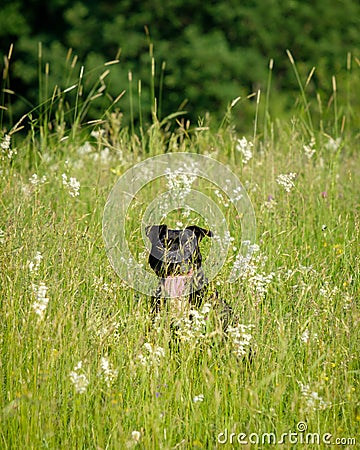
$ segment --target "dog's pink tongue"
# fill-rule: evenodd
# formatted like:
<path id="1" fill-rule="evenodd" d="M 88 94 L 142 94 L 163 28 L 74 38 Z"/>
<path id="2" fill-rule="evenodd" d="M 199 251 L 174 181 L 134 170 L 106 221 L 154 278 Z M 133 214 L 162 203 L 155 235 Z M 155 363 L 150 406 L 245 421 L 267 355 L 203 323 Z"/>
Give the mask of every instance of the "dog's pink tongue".
<path id="1" fill-rule="evenodd" d="M 172 298 L 180 297 L 187 294 L 186 289 L 189 285 L 191 280 L 192 274 L 188 274 L 186 275 L 177 276 L 169 277 L 165 278 L 164 287 L 166 295 Z"/>

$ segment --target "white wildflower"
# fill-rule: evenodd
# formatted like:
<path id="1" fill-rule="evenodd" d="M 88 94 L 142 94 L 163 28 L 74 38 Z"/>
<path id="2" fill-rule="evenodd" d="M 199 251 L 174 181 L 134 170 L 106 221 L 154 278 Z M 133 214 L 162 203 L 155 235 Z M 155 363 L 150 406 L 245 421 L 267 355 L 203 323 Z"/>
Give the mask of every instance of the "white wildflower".
<path id="1" fill-rule="evenodd" d="M 143 346 L 144 350 L 145 350 L 144 354 L 140 354 L 138 355 L 138 359 L 141 365 L 149 367 L 156 366 L 158 366 L 161 362 L 165 356 L 165 350 L 161 347 L 152 345 L 151 343 L 145 343 Z"/>
<path id="2" fill-rule="evenodd" d="M 242 187 L 240 186 L 239 186 L 233 190 L 233 197 L 230 198 L 231 201 L 234 202 L 241 200 L 243 197 L 242 191 Z"/>
<path id="3" fill-rule="evenodd" d="M 309 144 L 305 145 L 303 145 L 303 149 L 306 156 L 309 160 L 310 160 L 315 153 L 316 152 L 315 145 L 316 143 L 315 138 L 311 138 L 311 140 Z"/>
<path id="4" fill-rule="evenodd" d="M 215 195 L 219 198 L 224 207 L 229 207 L 229 204 L 226 197 L 217 189 L 216 189 L 213 191 Z M 234 190 L 234 193 L 237 197 L 238 195 L 238 194 L 236 190 Z M 230 199 L 231 201 L 235 201 L 235 197 L 234 199 Z"/>
<path id="5" fill-rule="evenodd" d="M 17 154 L 16 150 L 15 149 L 11 149 L 11 136 L 7 133 L 3 138 L 1 143 L 0 144 L 0 150 L 1 148 L 0 156 L 0 160 L 11 159 L 12 159 L 13 156 Z"/>
<path id="6" fill-rule="evenodd" d="M 172 171 L 170 168 L 165 169 L 165 176 L 167 181 L 167 185 L 170 190 L 182 190 L 186 194 L 190 192 L 192 185 L 197 178 L 198 169 L 194 163 L 189 166 L 184 165 Z"/>
<path id="7" fill-rule="evenodd" d="M 277 204 L 277 203 L 273 196 L 272 195 L 268 195 L 267 200 L 263 203 L 263 207 L 269 211 L 273 211 L 275 208 Z"/>
<path id="8" fill-rule="evenodd" d="M 237 275 L 240 279 L 244 280 L 257 297 L 257 301 L 261 301 L 265 296 L 268 290 L 269 285 L 273 280 L 275 276 L 274 272 L 267 274 L 259 269 L 263 267 L 267 259 L 268 258 L 259 252 L 259 246 L 256 244 L 252 244 L 244 242 L 241 243 L 249 248 L 246 256 L 243 256 L 239 251 L 233 266 L 232 273 Z"/>
<path id="9" fill-rule="evenodd" d="M 183 342 L 192 342 L 196 343 L 202 340 L 206 337 L 206 333 L 207 323 L 208 316 L 212 308 L 211 304 L 205 303 L 202 307 L 200 311 L 195 309 L 189 310 L 189 316 L 185 316 L 178 319 L 174 322 L 174 327 L 175 333 L 179 339 Z"/>
<path id="10" fill-rule="evenodd" d="M 107 147 L 105 147 L 100 153 L 100 159 L 101 163 L 105 165 L 109 163 L 110 162 L 112 158 L 111 157 L 111 153 L 109 148 Z"/>
<path id="11" fill-rule="evenodd" d="M 306 344 L 308 343 L 310 339 L 309 330 L 307 329 L 305 329 L 300 338 L 302 342 Z"/>
<path id="12" fill-rule="evenodd" d="M 78 156 L 83 157 L 92 153 L 93 152 L 93 148 L 89 142 L 87 140 L 84 144 L 77 149 L 77 152 Z"/>
<path id="13" fill-rule="evenodd" d="M 75 367 L 73 371 L 71 371 L 69 375 L 70 379 L 74 386 L 77 393 L 81 394 L 85 393 L 88 385 L 89 385 L 89 381 L 85 374 L 82 370 L 82 361 L 80 361 Z"/>
<path id="14" fill-rule="evenodd" d="M 233 327 L 228 327 L 227 332 L 233 349 L 233 353 L 238 357 L 243 357 L 249 354 L 250 347 L 250 343 L 252 339 L 252 336 L 250 332 L 252 328 L 254 328 L 253 324 L 246 325 L 242 324 L 239 324 Z"/>
<path id="15" fill-rule="evenodd" d="M 248 280 L 250 285 L 255 292 L 258 298 L 258 299 L 262 299 L 265 295 L 267 293 L 269 284 L 270 284 L 275 276 L 274 272 L 269 273 L 271 274 L 259 273 L 255 274 L 251 277 Z"/>
<path id="16" fill-rule="evenodd" d="M 101 370 L 101 374 L 104 379 L 104 380 L 108 387 L 110 387 L 113 382 L 116 378 L 118 374 L 118 370 L 112 368 L 112 366 L 110 362 L 106 357 L 102 357 L 100 363 Z"/>
<path id="17" fill-rule="evenodd" d="M 45 313 L 49 300 L 48 296 L 47 298 L 46 296 L 48 288 L 42 281 L 39 285 L 32 284 L 32 289 L 36 299 L 32 306 L 35 312 L 39 317 L 39 318 L 43 320 Z"/>
<path id="18" fill-rule="evenodd" d="M 11 139 L 10 135 L 6 134 L 3 138 L 3 140 L 0 145 L 0 146 L 2 149 L 3 150 L 9 150 L 11 141 Z"/>
<path id="19" fill-rule="evenodd" d="M 329 282 L 325 281 L 323 285 L 319 290 L 320 295 L 324 297 L 326 297 L 330 300 L 339 292 L 339 288 L 336 286 L 335 286 L 332 288 L 330 287 Z"/>
<path id="20" fill-rule="evenodd" d="M 3 244 L 5 241 L 5 234 L 3 230 L 1 228 L 0 231 L 0 244 Z"/>
<path id="21" fill-rule="evenodd" d="M 91 136 L 97 139 L 101 139 L 105 134 L 105 130 L 103 129 L 98 129 L 96 130 L 92 130 L 91 132 Z"/>
<path id="22" fill-rule="evenodd" d="M 43 257 L 40 252 L 36 252 L 36 254 L 33 260 L 28 263 L 28 266 L 30 273 L 37 273 L 39 269 Z"/>
<path id="23" fill-rule="evenodd" d="M 202 394 L 200 394 L 193 397 L 193 402 L 195 403 L 199 402 L 203 402 L 204 400 L 204 395 Z"/>
<path id="24" fill-rule="evenodd" d="M 235 261 L 233 265 L 232 274 L 236 274 L 243 279 L 248 279 L 255 275 L 257 270 L 265 264 L 267 257 L 261 253 L 255 256 L 255 253 L 259 252 L 260 247 L 256 244 L 252 244 L 247 241 L 242 241 L 242 246 L 247 248 L 247 253 L 245 257 L 240 251 L 237 255 Z"/>
<path id="25" fill-rule="evenodd" d="M 253 144 L 250 142 L 244 137 L 242 139 L 238 139 L 237 141 L 236 150 L 240 152 L 242 155 L 242 160 L 243 164 L 246 164 L 252 159 L 253 155 L 252 150 Z"/>
<path id="26" fill-rule="evenodd" d="M 307 266 L 300 264 L 299 265 L 299 271 L 304 274 L 312 273 L 316 273 L 316 271 L 317 270 L 313 269 L 313 265 Z"/>
<path id="27" fill-rule="evenodd" d="M 330 406 L 330 403 L 325 402 L 319 395 L 317 392 L 311 390 L 309 386 L 310 385 L 305 385 L 300 382 L 298 382 L 301 392 L 301 393 L 305 400 L 307 409 L 318 410 L 323 410 Z"/>
<path id="28" fill-rule="evenodd" d="M 46 182 L 47 178 L 45 175 L 40 178 L 38 176 L 35 172 L 29 179 L 30 183 L 34 186 L 36 186 L 44 184 Z"/>
<path id="29" fill-rule="evenodd" d="M 291 190 L 295 185 L 293 181 L 296 177 L 296 175 L 298 174 L 290 172 L 292 173 L 285 174 L 281 174 L 276 178 L 276 182 L 280 185 L 283 186 L 285 191 L 289 193 Z"/>
<path id="30" fill-rule="evenodd" d="M 247 180 L 246 179 L 244 185 L 247 192 L 255 192 L 259 191 L 259 184 L 253 181 Z"/>
<path id="31" fill-rule="evenodd" d="M 201 314 L 205 315 L 210 313 L 212 307 L 210 303 L 206 303 L 202 306 L 201 310 Z"/>
<path id="32" fill-rule="evenodd" d="M 135 441 L 136 443 L 140 441 L 141 437 L 141 435 L 140 431 L 134 430 L 133 432 L 132 430 L 131 436 L 134 442 Z"/>
<path id="33" fill-rule="evenodd" d="M 344 296 L 343 303 L 343 309 L 345 310 L 349 310 L 351 308 L 353 300 L 351 296 L 350 295 L 346 293 Z"/>
<path id="34" fill-rule="evenodd" d="M 70 196 L 74 197 L 79 196 L 80 184 L 80 183 L 76 178 L 72 177 L 71 176 L 69 180 L 67 176 L 64 172 L 64 174 L 62 174 L 62 181 L 63 185 L 67 187 L 69 192 Z"/>
<path id="35" fill-rule="evenodd" d="M 110 163 L 112 159 L 112 155 L 109 148 L 107 147 L 106 147 L 99 152 L 101 153 L 95 152 L 89 155 L 92 160 L 96 162 L 100 162 L 101 164 L 105 165 Z"/>
<path id="36" fill-rule="evenodd" d="M 329 139 L 327 143 L 325 144 L 325 148 L 328 150 L 334 151 L 334 152 L 338 150 L 341 144 L 341 138 L 334 139 L 331 137 L 329 137 Z"/>

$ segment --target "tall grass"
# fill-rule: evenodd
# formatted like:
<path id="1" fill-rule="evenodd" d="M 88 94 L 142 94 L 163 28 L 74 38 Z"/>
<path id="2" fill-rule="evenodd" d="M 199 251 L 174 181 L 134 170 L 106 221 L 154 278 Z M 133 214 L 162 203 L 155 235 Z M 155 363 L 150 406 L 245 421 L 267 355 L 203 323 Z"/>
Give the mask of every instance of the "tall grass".
<path id="1" fill-rule="evenodd" d="M 230 448 L 234 447 L 255 448 L 293 448 L 298 441 L 302 448 L 314 449 L 317 439 L 342 439 L 343 448 L 355 448 L 353 439 L 359 442 L 359 229 L 359 158 L 356 133 L 336 126 L 339 108 L 346 114 L 346 96 L 334 88 L 334 120 L 314 122 L 305 89 L 299 89 L 304 108 L 295 112 L 289 121 L 272 118 L 269 91 L 265 96 L 265 128 L 271 130 L 271 136 L 254 133 L 258 142 L 250 162 L 244 163 L 238 144 L 239 137 L 230 125 L 232 105 L 222 126 L 214 133 L 208 126 L 174 125 L 177 114 L 160 122 L 156 117 L 156 102 L 152 103 L 154 122 L 138 136 L 121 126 L 121 114 L 113 108 L 119 99 L 111 100 L 112 107 L 94 124 L 84 122 L 86 109 L 105 81 L 100 77 L 87 99 L 82 101 L 81 75 L 72 91 L 76 93 L 67 107 L 64 89 L 41 104 L 39 116 L 28 125 L 28 116 L 18 125 L 29 127 L 30 139 L 11 134 L 11 146 L 8 150 L 5 135 L 1 139 L 0 181 L 1 185 L 0 231 L 1 335 L 0 447 L 6 449 L 118 449 L 122 448 L 167 449 Z M 254 325 L 251 331 L 252 362 L 235 356 L 229 339 L 218 339 L 211 328 L 201 339 L 184 342 L 179 352 L 170 350 L 169 320 L 165 314 L 155 328 L 149 314 L 149 299 L 126 286 L 111 269 L 101 236 L 102 212 L 108 195 L 118 176 L 140 159 L 167 151 L 182 151 L 208 154 L 231 167 L 246 187 L 257 215 L 259 252 L 253 262 L 253 272 L 246 274 L 235 284 L 228 284 L 222 271 L 214 282 L 220 296 L 232 305 L 241 323 Z M 146 251 L 140 235 L 140 213 L 158 193 L 156 183 L 140 193 L 134 209 L 130 211 L 127 224 L 131 245 L 146 265 Z M 289 192 L 277 182 L 279 174 L 297 173 Z M 230 232 L 238 239 L 236 219 L 229 221 Z M 257 126 L 262 97 L 258 94 L 255 122 Z M 267 443 L 271 432 L 279 442 L 282 438 L 284 445 Z M 42 298 L 44 307 L 42 313 L 34 307 Z M 80 183 L 79 192 L 70 181 L 72 177 Z M 180 217 L 174 216 L 168 224 L 175 226 Z M 35 151 L 37 157 L 30 162 L 28 155 Z M 47 286 L 46 292 L 39 293 L 39 286 Z M 232 264 L 231 256 L 223 271 Z"/>

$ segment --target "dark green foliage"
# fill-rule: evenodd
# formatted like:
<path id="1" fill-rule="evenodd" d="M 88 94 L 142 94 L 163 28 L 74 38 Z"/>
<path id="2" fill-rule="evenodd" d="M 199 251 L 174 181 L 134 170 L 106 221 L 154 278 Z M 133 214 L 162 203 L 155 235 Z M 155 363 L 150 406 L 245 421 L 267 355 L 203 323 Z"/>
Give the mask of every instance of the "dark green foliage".
<path id="1" fill-rule="evenodd" d="M 272 106 L 279 110 L 294 102 L 294 92 L 298 87 L 285 50 L 290 49 L 297 63 L 298 69 L 304 82 L 312 66 L 317 66 L 310 89 L 323 92 L 327 100 L 332 91 L 331 80 L 332 74 L 340 78 L 346 71 L 346 56 L 349 51 L 359 58 L 360 31 L 360 3 L 356 0 L 241 0 L 203 2 L 195 0 L 152 0 L 145 2 L 131 0 L 109 1 L 80 0 L 74 2 L 67 0 L 2 0 L 0 12 L 0 53 L 3 60 L 13 42 L 14 48 L 10 66 L 10 77 L 4 85 L 36 106 L 51 96 L 55 84 L 64 89 L 76 81 L 82 64 L 86 74 L 97 68 L 84 82 L 88 89 L 104 69 L 104 62 L 114 59 L 121 48 L 120 64 L 112 67 L 107 83 L 107 94 L 97 101 L 87 113 L 90 118 L 97 118 L 123 89 L 128 91 L 119 104 L 125 115 L 125 120 L 129 120 L 129 92 L 128 71 L 133 71 L 134 116 L 138 118 L 137 81 L 142 80 L 142 107 L 148 114 L 151 109 L 151 84 L 155 87 L 155 96 L 162 101 L 158 105 L 158 116 L 174 113 L 185 100 L 189 118 L 195 121 L 209 111 L 216 120 L 221 120 L 230 101 L 239 96 L 245 97 L 259 89 L 265 91 L 269 60 L 274 58 L 274 71 L 272 79 Z M 244 121 L 251 129 L 255 105 L 246 102 L 237 108 L 238 122 Z M 11 99 L 13 122 L 30 107 L 17 97 Z M 151 79 L 150 41 L 154 45 L 153 50 L 156 64 L 155 79 Z M 44 75 L 46 62 L 50 69 L 46 85 L 43 81 L 39 89 L 39 71 Z M 3 123 L 9 127 L 11 119 L 9 113 Z M 163 75 L 164 83 L 160 94 L 160 80 Z M 39 41 L 42 45 L 41 59 L 38 48 Z M 78 55 L 78 62 L 74 65 L 74 54 Z M 69 58 L 68 48 L 74 49 Z"/>

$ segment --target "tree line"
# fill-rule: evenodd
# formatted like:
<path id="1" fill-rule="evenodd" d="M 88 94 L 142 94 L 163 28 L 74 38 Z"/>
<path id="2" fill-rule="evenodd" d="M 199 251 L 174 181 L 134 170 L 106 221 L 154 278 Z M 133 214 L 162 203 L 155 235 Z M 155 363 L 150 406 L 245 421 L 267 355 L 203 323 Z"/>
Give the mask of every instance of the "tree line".
<path id="1" fill-rule="evenodd" d="M 204 2 L 197 0 L 152 0 L 141 2 L 137 0 L 102 1 L 86 0 L 52 0 L 48 2 L 37 0 L 2 0 L 0 12 L 0 49 L 4 71 L 9 48 L 13 44 L 9 70 L 3 78 L 3 105 L 12 104 L 3 122 L 9 124 L 30 108 L 40 104 L 50 97 L 55 85 L 64 90 L 77 81 L 84 66 L 84 89 L 91 93 L 91 88 L 104 73 L 104 63 L 118 59 L 119 63 L 109 66 L 110 73 L 103 80 L 104 92 L 86 109 L 86 116 L 96 119 L 122 91 L 127 90 L 117 105 L 124 113 L 125 120 L 129 121 L 131 115 L 138 119 L 140 109 L 151 111 L 156 96 L 156 111 L 160 119 L 181 109 L 188 111 L 186 116 L 195 123 L 209 111 L 215 120 L 221 120 L 230 102 L 240 96 L 244 98 L 259 90 L 266 91 L 269 81 L 269 60 L 274 61 L 271 76 L 271 107 L 278 112 L 285 112 L 294 102 L 298 84 L 285 49 L 291 50 L 304 85 L 312 66 L 317 67 L 307 87 L 310 93 L 316 91 L 329 98 L 333 90 L 332 77 L 336 76 L 340 82 L 353 74 L 353 70 L 358 69 L 360 40 L 360 3 L 355 0 L 225 0 Z M 238 122 L 250 122 L 254 111 L 255 97 L 239 105 L 235 113 Z M 358 105 L 357 94 L 352 90 L 349 94 Z M 349 55 L 353 65 L 350 71 Z"/>

